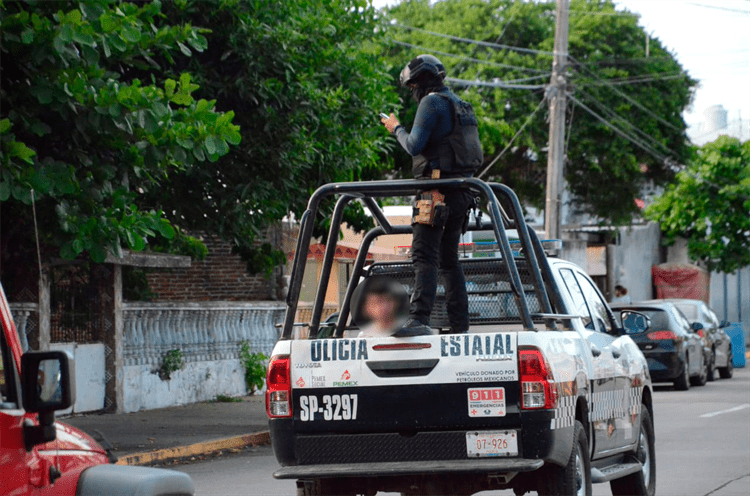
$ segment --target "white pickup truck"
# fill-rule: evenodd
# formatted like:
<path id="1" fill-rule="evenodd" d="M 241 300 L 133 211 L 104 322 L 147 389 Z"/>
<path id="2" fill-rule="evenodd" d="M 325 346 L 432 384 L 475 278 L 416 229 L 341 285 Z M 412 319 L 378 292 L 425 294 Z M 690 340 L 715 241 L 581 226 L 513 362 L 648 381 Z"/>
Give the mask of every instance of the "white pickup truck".
<path id="1" fill-rule="evenodd" d="M 655 462 L 651 380 L 646 360 L 627 333 L 649 325 L 648 318 L 632 311 L 615 316 L 590 278 L 574 264 L 547 256 L 536 234 L 526 226 L 516 195 L 506 186 L 474 179 L 410 180 L 328 184 L 315 191 L 303 216 L 287 302 L 286 318 L 268 366 L 266 402 L 273 448 L 280 467 L 273 476 L 297 481 L 298 495 L 373 495 L 379 491 L 419 494 L 469 495 L 482 491 L 512 488 L 518 495 L 532 490 L 542 495 L 591 494 L 592 483 L 610 482 L 613 495 L 653 495 L 655 491 Z M 349 319 L 351 298 L 360 279 L 378 274 L 398 280 L 410 293 L 415 275 L 410 261 L 366 263 L 368 248 L 377 236 L 410 232 L 410 226 L 391 225 L 376 202 L 379 197 L 409 195 L 433 188 L 464 187 L 485 198 L 490 222 L 483 229 L 493 229 L 500 257 L 462 259 L 470 301 L 470 333 L 449 335 L 441 287 L 432 316 L 433 335 L 402 338 L 357 338 L 358 330 Z M 323 304 L 344 208 L 355 198 L 368 208 L 379 225 L 364 236 L 336 322 L 320 324 Z M 310 322 L 294 323 L 312 228 L 322 200 L 337 197 Z"/>

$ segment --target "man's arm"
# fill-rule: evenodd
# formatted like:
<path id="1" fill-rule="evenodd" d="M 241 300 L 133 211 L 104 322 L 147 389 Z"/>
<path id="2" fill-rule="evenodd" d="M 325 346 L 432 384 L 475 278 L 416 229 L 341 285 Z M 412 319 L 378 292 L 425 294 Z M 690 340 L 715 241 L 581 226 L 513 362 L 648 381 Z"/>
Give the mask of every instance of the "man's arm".
<path id="1" fill-rule="evenodd" d="M 420 103 L 415 118 L 411 133 L 407 132 L 405 128 L 399 124 L 395 126 L 393 133 L 403 148 L 412 156 L 419 155 L 424 149 L 430 139 L 434 135 L 435 140 L 442 138 L 450 133 L 452 124 L 450 114 L 449 102 L 437 95 L 427 95 Z"/>

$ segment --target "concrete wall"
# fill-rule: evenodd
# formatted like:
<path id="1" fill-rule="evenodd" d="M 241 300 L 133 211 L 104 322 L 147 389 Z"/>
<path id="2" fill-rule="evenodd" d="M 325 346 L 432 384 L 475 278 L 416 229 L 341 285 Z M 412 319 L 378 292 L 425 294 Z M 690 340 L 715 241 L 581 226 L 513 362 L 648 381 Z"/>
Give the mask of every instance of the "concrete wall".
<path id="1" fill-rule="evenodd" d="M 190 362 L 186 363 L 183 369 L 171 373 L 169 380 L 162 380 L 158 373 L 158 367 L 151 365 L 125 365 L 124 370 L 124 412 L 133 412 L 211 400 L 215 399 L 218 395 L 236 396 L 247 394 L 244 379 L 244 370 L 237 358 L 231 359 Z"/>
<path id="2" fill-rule="evenodd" d="M 646 300 L 654 298 L 653 285 L 651 271 L 652 266 L 660 264 L 660 230 L 658 224 L 652 223 L 642 226 L 619 227 L 619 242 L 616 248 L 614 275 L 614 284 L 620 284 L 627 288 L 632 300 L 637 301 Z"/>

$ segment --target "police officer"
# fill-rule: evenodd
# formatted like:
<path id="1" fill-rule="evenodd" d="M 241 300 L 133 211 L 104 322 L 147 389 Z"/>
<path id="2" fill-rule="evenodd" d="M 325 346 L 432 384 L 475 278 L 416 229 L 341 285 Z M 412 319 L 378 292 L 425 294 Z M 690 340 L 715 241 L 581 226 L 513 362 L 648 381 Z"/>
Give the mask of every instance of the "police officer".
<path id="1" fill-rule="evenodd" d="M 416 179 L 470 177 L 482 164 L 483 156 L 477 128 L 477 120 L 470 104 L 461 100 L 444 85 L 445 67 L 435 56 L 423 54 L 411 60 L 400 73 L 400 84 L 408 88 L 419 107 L 410 133 L 404 128 L 393 113 L 380 120 L 413 159 L 413 174 Z M 403 328 L 410 335 L 432 333 L 428 325 L 435 297 L 439 272 L 443 277 L 446 292 L 447 310 L 451 332 L 460 333 L 469 331 L 468 300 L 464 275 L 458 260 L 458 245 L 468 211 L 473 202 L 471 193 L 463 188 L 423 191 L 417 198 L 412 221 L 413 232 L 412 257 L 415 268 L 415 286 L 410 305 L 409 319 Z"/>

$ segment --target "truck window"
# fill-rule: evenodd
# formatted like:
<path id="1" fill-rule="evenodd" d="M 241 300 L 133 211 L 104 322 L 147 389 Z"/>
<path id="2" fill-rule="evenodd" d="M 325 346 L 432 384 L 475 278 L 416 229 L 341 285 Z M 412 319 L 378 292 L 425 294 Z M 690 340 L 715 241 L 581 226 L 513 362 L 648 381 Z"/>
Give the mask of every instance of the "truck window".
<path id="1" fill-rule="evenodd" d="M 582 291 L 571 269 L 561 269 L 560 273 L 573 302 L 573 314 L 581 316 L 584 327 L 594 330 L 593 320 Z"/>
<path id="2" fill-rule="evenodd" d="M 603 332 L 611 332 L 612 326 L 606 304 L 591 280 L 579 273 L 575 276 L 579 281 L 585 299 L 588 305 L 592 315 L 596 323 L 596 330 Z"/>

